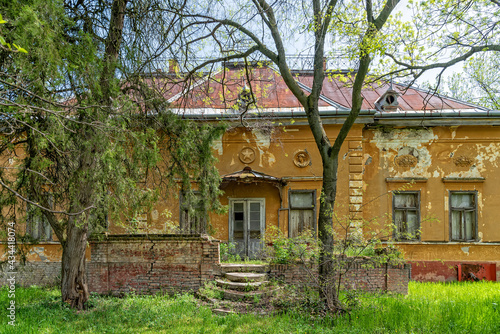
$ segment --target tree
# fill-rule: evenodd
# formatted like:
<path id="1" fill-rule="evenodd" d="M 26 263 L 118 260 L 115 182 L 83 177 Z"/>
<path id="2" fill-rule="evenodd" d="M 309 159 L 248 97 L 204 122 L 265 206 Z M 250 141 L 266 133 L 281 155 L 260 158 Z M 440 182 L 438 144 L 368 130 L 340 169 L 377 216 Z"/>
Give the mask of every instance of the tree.
<path id="1" fill-rule="evenodd" d="M 180 49 L 187 67 L 191 55 L 203 52 L 210 60 L 197 64 L 190 69 L 191 75 L 218 62 L 227 62 L 235 59 L 266 58 L 277 68 L 290 90 L 303 106 L 323 164 L 323 181 L 318 223 L 319 237 L 322 242 L 320 258 L 320 277 L 325 285 L 333 270 L 332 263 L 333 250 L 336 241 L 330 232 L 337 187 L 338 155 L 343 144 L 360 111 L 362 102 L 361 89 L 372 80 L 384 78 L 402 78 L 412 85 L 424 72 L 434 69 L 443 70 L 480 52 L 500 50 L 497 40 L 498 1 L 456 1 L 410 2 L 414 14 L 408 21 L 402 18 L 401 12 L 395 13 L 399 0 L 379 1 L 367 0 L 362 2 L 314 0 L 310 2 L 282 1 L 268 2 L 264 0 L 242 1 L 206 1 L 201 3 L 184 0 L 170 3 L 172 13 L 181 18 L 175 34 Z M 330 48 L 344 55 L 358 65 L 349 78 L 352 82 L 352 107 L 336 138 L 327 138 L 318 109 L 318 100 L 326 74 L 322 64 Z M 300 32 L 306 53 L 312 57 L 314 78 L 311 92 L 304 92 L 294 79 L 290 69 L 290 61 L 286 52 L 292 38 Z M 324 288 L 321 292 L 324 300 L 330 309 L 336 311 L 342 310 L 335 289 Z M 369 71 L 374 72 L 375 78 L 369 76 Z M 441 72 L 437 81 L 437 87 L 440 82 Z"/>
<path id="2" fill-rule="evenodd" d="M 237 1 L 231 3 L 208 1 L 201 6 L 187 1 L 176 2 L 171 8 L 171 12 L 182 19 L 176 34 L 183 54 L 187 56 L 199 46 L 198 42 L 210 39 L 213 43 L 204 44 L 205 50 L 213 51 L 217 56 L 194 67 L 189 73 L 193 74 L 205 67 L 218 62 L 226 62 L 235 59 L 246 59 L 255 54 L 261 54 L 276 66 L 288 87 L 304 108 L 312 132 L 323 162 L 323 181 L 318 223 L 319 237 L 322 243 L 320 258 L 320 277 L 323 281 L 324 288 L 320 290 L 327 305 L 332 311 L 342 311 L 335 288 L 326 284 L 333 270 L 332 260 L 335 241 L 331 232 L 333 212 L 337 188 L 338 157 L 341 147 L 356 119 L 361 109 L 362 100 L 361 93 L 373 56 L 379 52 L 383 29 L 399 1 L 365 1 L 361 8 L 354 3 L 331 0 L 327 1 L 314 0 L 310 4 L 305 2 L 281 1 L 270 3 L 264 0 L 254 0 L 250 3 Z M 319 98 L 326 75 L 323 65 L 324 58 L 327 54 L 325 47 L 329 34 L 354 41 L 350 46 L 350 56 L 358 62 L 358 68 L 352 75 L 352 109 L 333 142 L 327 135 L 324 129 L 318 107 Z M 311 93 L 304 92 L 291 74 L 286 52 L 286 37 L 298 30 L 305 35 L 304 39 L 313 41 L 312 49 L 314 76 Z M 292 21 L 297 19 L 302 23 L 299 27 Z"/>
<path id="3" fill-rule="evenodd" d="M 487 54 L 483 53 L 466 61 L 463 68 L 463 72 L 458 72 L 453 74 L 444 82 L 445 86 L 443 90 L 452 97 L 480 105 L 492 109 L 500 109 L 500 87 L 497 78 L 496 70 L 500 64 L 498 54 Z"/>
<path id="4" fill-rule="evenodd" d="M 141 84 L 142 73 L 137 71 L 150 59 L 158 56 L 164 49 L 148 54 L 137 54 L 135 49 L 128 47 L 136 43 L 135 39 L 145 37 L 134 34 L 134 29 L 145 25 L 150 16 L 144 15 L 157 5 L 154 1 L 133 4 L 125 0 L 115 0 L 111 4 L 92 1 L 47 1 L 31 0 L 22 5 L 11 3 L 0 7 L 8 22 L 2 34 L 7 42 L 14 41 L 28 50 L 26 55 L 5 49 L 0 52 L 0 109 L 3 133 L 0 148 L 3 158 L 0 173 L 2 216 L 4 222 L 29 220 L 33 214 L 42 214 L 50 224 L 63 248 L 61 283 L 62 300 L 75 308 L 82 309 L 89 297 L 85 272 L 85 251 L 90 229 L 95 232 L 105 227 L 105 217 L 109 214 L 117 220 L 127 220 L 146 209 L 157 199 L 160 193 L 140 185 L 145 180 L 172 183 L 172 175 L 186 179 L 194 168 L 205 194 L 206 203 L 217 198 L 218 190 L 214 185 L 218 175 L 207 149 L 212 139 L 221 130 L 187 124 L 165 111 L 167 106 L 161 93 Z M 189 151 L 179 145 L 178 137 L 200 146 Z M 159 140 L 167 137 L 171 145 L 160 151 Z M 173 173 L 166 175 L 159 173 L 160 163 Z M 211 207 L 217 207 L 217 199 Z"/>
<path id="5" fill-rule="evenodd" d="M 489 64 L 494 64 L 500 50 L 499 28 L 500 2 L 496 0 L 465 1 L 447 0 L 441 1 L 425 2 L 409 1 L 409 11 L 414 13 L 409 21 L 403 23 L 403 27 L 392 43 L 388 44 L 384 51 L 385 58 L 379 63 L 384 69 L 385 74 L 395 77 L 408 78 L 408 85 L 413 83 L 428 71 L 436 71 L 436 82 L 432 84 L 433 91 L 437 91 L 442 83 L 442 78 L 446 71 L 451 68 L 457 69 L 459 65 L 465 63 L 465 71 L 468 79 L 483 81 L 484 85 L 490 85 L 482 72 Z M 481 64 L 481 59 L 486 61 Z"/>

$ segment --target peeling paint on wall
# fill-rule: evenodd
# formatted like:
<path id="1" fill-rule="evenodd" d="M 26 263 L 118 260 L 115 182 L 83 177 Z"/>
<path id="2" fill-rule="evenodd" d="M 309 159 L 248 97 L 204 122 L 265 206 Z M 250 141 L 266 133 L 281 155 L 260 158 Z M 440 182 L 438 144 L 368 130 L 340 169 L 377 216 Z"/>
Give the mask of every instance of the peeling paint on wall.
<path id="1" fill-rule="evenodd" d="M 29 255 L 38 255 L 40 261 L 45 262 L 50 262 L 50 261 L 47 257 L 44 252 L 45 251 L 44 247 L 34 247 L 30 250 Z"/>
<path id="2" fill-rule="evenodd" d="M 255 138 L 255 143 L 259 152 L 259 167 L 271 167 L 276 161 L 275 156 L 269 151 L 271 144 L 271 136 L 267 133 L 263 132 L 258 129 L 252 130 L 252 134 Z"/>
<path id="3" fill-rule="evenodd" d="M 461 249 L 468 257 L 469 255 L 469 251 L 470 247 L 462 247 Z"/>
<path id="4" fill-rule="evenodd" d="M 264 152 L 259 149 L 260 153 L 261 151 L 259 166 L 264 167 L 264 165 L 267 167 L 272 167 L 273 165 L 276 161 L 275 157 L 272 153 L 268 151 Z"/>
<path id="5" fill-rule="evenodd" d="M 372 158 L 369 154 L 365 154 L 365 163 L 364 165 L 366 166 L 371 164 L 372 162 Z"/>
<path id="6" fill-rule="evenodd" d="M 383 130 L 375 132 L 373 140 L 372 140 L 380 151 L 383 158 L 383 164 L 380 168 L 388 170 L 392 177 L 412 177 L 416 176 L 423 177 L 432 177 L 429 169 L 432 164 L 432 158 L 427 146 L 439 138 L 431 129 L 390 129 L 389 131 Z M 419 160 L 414 167 L 404 168 L 400 168 L 394 164 L 394 160 L 399 154 L 406 155 L 411 155 Z"/>
<path id="7" fill-rule="evenodd" d="M 494 167 L 498 167 L 498 160 L 500 157 L 500 143 L 491 143 L 488 145 L 476 144 L 476 149 L 478 153 L 476 159 L 478 159 L 478 162 L 482 162 L 483 164 L 482 168 L 485 169 L 484 164 L 484 162 L 488 162 L 492 164 Z"/>
<path id="8" fill-rule="evenodd" d="M 271 140 L 270 135 L 259 130 L 252 130 L 252 133 L 255 137 L 255 142 L 258 147 L 264 149 L 268 149 L 270 148 Z"/>
<path id="9" fill-rule="evenodd" d="M 479 216 L 482 217 L 483 215 L 484 206 L 483 201 L 483 196 L 482 192 L 479 191 L 478 194 L 478 203 L 477 203 L 479 207 Z"/>
<path id="10" fill-rule="evenodd" d="M 221 156 L 223 155 L 223 151 L 222 138 L 221 138 L 213 141 L 212 145 L 212 149 L 217 152 L 217 154 Z"/>

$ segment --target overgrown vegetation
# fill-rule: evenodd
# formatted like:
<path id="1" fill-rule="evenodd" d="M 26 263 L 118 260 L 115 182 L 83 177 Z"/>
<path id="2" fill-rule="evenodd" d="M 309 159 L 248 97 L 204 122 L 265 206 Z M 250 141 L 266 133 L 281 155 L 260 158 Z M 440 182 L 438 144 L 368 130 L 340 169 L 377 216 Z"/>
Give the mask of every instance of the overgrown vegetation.
<path id="1" fill-rule="evenodd" d="M 237 253 L 236 249 L 236 245 L 232 242 L 221 242 L 220 245 L 220 261 L 223 263 L 227 263 L 258 264 L 266 264 L 270 261 L 264 258 L 262 260 L 258 259 L 243 258 Z"/>
<path id="2" fill-rule="evenodd" d="M 450 284 L 422 283 L 410 282 L 408 296 L 384 294 L 358 294 L 358 306 L 351 311 L 350 315 L 337 318 L 323 317 L 309 313 L 311 308 L 294 307 L 290 304 L 285 305 L 283 311 L 274 315 L 265 316 L 253 314 L 218 316 L 190 295 L 164 296 L 140 296 L 130 295 L 121 299 L 91 295 L 90 300 L 91 310 L 80 312 L 70 309 L 61 302 L 60 291 L 35 287 L 27 288 L 17 288 L 16 293 L 16 327 L 6 326 L 7 317 L 0 317 L 0 333 L 195 333 L 459 333 L 500 333 L 500 290 L 496 282 L 456 283 Z M 2 308 L 8 304 L 7 289 L 3 288 L 0 291 L 0 304 Z"/>
<path id="3" fill-rule="evenodd" d="M 373 230 L 373 222 L 366 222 L 362 220 L 355 221 L 351 216 L 341 220 L 334 215 L 335 221 L 334 227 L 328 233 L 335 235 L 332 254 L 326 258 L 321 256 L 322 246 L 322 241 L 317 238 L 314 230 L 305 230 L 296 237 L 289 238 L 281 231 L 274 227 L 269 228 L 266 234 L 265 256 L 272 264 L 291 264 L 299 266 L 306 274 L 307 285 L 323 295 L 323 302 L 326 297 L 326 303 L 322 303 L 319 299 L 313 303 L 317 309 L 312 312 L 326 312 L 325 306 L 331 311 L 335 310 L 330 305 L 340 305 L 340 313 L 349 313 L 352 307 L 353 299 L 335 300 L 335 296 L 339 296 L 343 287 L 343 277 L 355 266 L 361 266 L 367 268 L 372 268 L 381 264 L 397 265 L 404 263 L 403 254 L 395 247 L 390 244 L 382 244 L 381 237 L 388 238 L 387 233 L 391 234 L 392 226 L 384 226 L 383 235 Z M 286 297 L 297 295 L 311 303 L 311 291 L 298 290 L 290 292 Z M 327 265 L 330 269 L 328 273 L 321 274 L 321 265 Z M 358 232 L 353 227 L 359 228 L 364 234 Z M 327 291 L 335 290 L 333 294 Z"/>

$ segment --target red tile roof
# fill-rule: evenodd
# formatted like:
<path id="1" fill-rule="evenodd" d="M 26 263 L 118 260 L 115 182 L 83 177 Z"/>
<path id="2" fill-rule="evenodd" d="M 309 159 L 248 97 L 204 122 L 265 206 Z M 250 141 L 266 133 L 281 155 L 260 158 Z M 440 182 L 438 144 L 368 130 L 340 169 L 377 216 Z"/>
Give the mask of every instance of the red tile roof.
<path id="1" fill-rule="evenodd" d="M 174 81 L 172 76 L 144 79 L 152 85 L 160 89 L 171 104 L 175 108 L 191 114 L 216 113 L 238 113 L 238 102 L 241 97 L 240 92 L 250 87 L 244 67 L 229 67 L 216 73 L 193 82 L 188 85 Z M 260 111 L 277 113 L 285 111 L 299 112 L 304 110 L 299 102 L 288 88 L 279 73 L 270 67 L 250 67 L 249 75 L 252 90 L 256 100 L 256 105 Z M 398 100 L 400 112 L 411 111 L 427 111 L 460 110 L 474 111 L 479 107 L 443 96 L 433 95 L 412 87 L 408 88 L 395 83 L 392 88 L 400 93 Z M 352 89 L 350 87 L 352 77 L 344 75 L 344 81 L 332 72 L 324 80 L 322 92 L 322 98 L 319 102 L 320 110 L 350 110 Z M 390 86 L 386 81 L 380 84 L 372 83 L 362 90 L 363 101 L 362 110 L 376 110 L 375 101 L 388 90 Z M 307 95 L 313 80 L 312 72 L 304 71 L 293 73 Z"/>

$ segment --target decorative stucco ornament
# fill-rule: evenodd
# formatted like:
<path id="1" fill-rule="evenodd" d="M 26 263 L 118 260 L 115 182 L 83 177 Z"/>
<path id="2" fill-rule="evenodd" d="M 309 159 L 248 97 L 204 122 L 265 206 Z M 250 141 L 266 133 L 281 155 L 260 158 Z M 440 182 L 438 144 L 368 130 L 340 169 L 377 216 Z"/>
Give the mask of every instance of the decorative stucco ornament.
<path id="1" fill-rule="evenodd" d="M 473 165 L 474 161 L 472 158 L 463 155 L 457 157 L 453 160 L 454 164 L 458 167 L 469 167 Z"/>
<path id="2" fill-rule="evenodd" d="M 402 155 L 395 157 L 395 164 L 400 167 L 414 167 L 416 166 L 418 162 L 418 158 L 412 155 L 408 154 L 404 155 Z"/>
<path id="3" fill-rule="evenodd" d="M 240 151 L 239 156 L 240 161 L 246 164 L 250 164 L 250 163 L 254 162 L 255 158 L 256 158 L 256 154 L 254 149 L 250 147 L 245 147 Z"/>
<path id="4" fill-rule="evenodd" d="M 294 163 L 297 167 L 302 168 L 309 166 L 311 162 L 311 159 L 308 152 L 306 150 L 302 150 L 297 152 L 296 151 L 293 161 Z"/>

